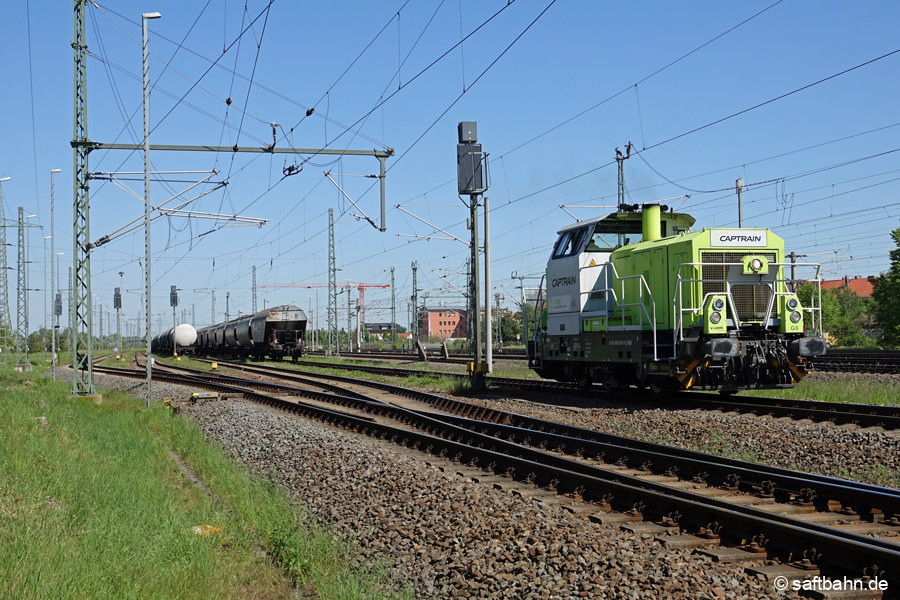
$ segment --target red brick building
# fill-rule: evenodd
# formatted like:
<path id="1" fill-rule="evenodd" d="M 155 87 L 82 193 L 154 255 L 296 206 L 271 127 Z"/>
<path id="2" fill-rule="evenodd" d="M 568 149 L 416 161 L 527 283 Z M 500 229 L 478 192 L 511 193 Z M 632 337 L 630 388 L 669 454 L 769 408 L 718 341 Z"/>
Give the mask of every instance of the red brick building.
<path id="1" fill-rule="evenodd" d="M 466 310 L 456 307 L 440 307 L 425 308 L 422 314 L 422 337 L 457 338 L 466 338 Z"/>
<path id="2" fill-rule="evenodd" d="M 868 277 L 862 278 L 858 277 L 850 278 L 846 276 L 844 278 L 835 280 L 822 280 L 822 289 L 834 289 L 845 288 L 855 293 L 861 297 L 867 298 L 872 296 L 873 288 L 873 283 L 874 277 Z"/>

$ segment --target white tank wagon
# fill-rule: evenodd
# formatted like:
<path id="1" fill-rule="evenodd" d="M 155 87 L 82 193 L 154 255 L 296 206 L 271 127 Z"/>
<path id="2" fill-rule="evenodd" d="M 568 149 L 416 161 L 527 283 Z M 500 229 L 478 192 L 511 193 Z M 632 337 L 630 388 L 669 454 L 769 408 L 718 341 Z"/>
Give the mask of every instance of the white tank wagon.
<path id="1" fill-rule="evenodd" d="M 192 353 L 198 337 L 196 329 L 191 324 L 181 324 L 154 337 L 151 341 L 151 350 L 155 353 L 171 353 L 175 354 L 180 353 L 185 354 Z"/>

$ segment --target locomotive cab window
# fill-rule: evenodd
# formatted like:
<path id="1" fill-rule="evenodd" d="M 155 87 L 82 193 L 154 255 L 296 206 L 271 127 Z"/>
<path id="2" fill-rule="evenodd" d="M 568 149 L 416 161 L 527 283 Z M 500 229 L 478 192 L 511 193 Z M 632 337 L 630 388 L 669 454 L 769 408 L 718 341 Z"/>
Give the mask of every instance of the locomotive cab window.
<path id="1" fill-rule="evenodd" d="M 586 234 L 587 227 L 568 231 L 562 233 L 555 246 L 552 258 L 560 258 L 574 255 L 579 251 Z"/>
<path id="2" fill-rule="evenodd" d="M 610 252 L 615 249 L 618 245 L 617 235 L 602 232 L 599 223 L 595 228 L 593 235 L 585 248 L 585 252 Z"/>

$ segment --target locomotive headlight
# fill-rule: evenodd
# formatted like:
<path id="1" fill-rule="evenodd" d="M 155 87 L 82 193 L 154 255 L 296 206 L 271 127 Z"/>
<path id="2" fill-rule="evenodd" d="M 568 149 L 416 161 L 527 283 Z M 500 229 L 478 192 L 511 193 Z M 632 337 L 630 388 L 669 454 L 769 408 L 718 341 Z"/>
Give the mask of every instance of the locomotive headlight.
<path id="1" fill-rule="evenodd" d="M 703 329 L 705 334 L 723 334 L 727 332 L 726 307 L 727 305 L 725 296 L 716 295 L 709 298 L 704 307 L 704 320 Z"/>
<path id="2" fill-rule="evenodd" d="M 750 255 L 742 257 L 742 273 L 745 275 L 759 275 L 768 271 L 768 262 L 767 257 L 755 255 Z"/>
<path id="3" fill-rule="evenodd" d="M 802 318 L 802 316 L 800 312 L 795 310 L 795 311 L 791 312 L 790 316 L 790 320 L 794 323 L 799 323 Z"/>
<path id="4" fill-rule="evenodd" d="M 799 304 L 798 298 L 792 297 L 787 300 L 787 308 L 792 311 L 794 311 L 798 308 Z"/>

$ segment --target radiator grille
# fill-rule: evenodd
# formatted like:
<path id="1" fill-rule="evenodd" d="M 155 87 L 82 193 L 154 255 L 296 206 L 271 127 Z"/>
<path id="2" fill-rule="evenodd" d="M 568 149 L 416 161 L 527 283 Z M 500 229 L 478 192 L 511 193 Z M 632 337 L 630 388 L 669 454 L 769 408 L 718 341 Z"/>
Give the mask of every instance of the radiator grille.
<path id="1" fill-rule="evenodd" d="M 702 289 L 704 296 L 709 293 L 724 293 L 726 288 L 725 281 L 730 267 L 721 263 L 740 263 L 745 255 L 764 256 L 770 264 L 776 261 L 775 252 L 742 252 L 703 252 L 700 259 L 704 264 L 702 268 Z M 742 285 L 737 281 L 731 281 L 731 292 L 740 321 L 765 321 L 765 310 L 771 297 L 771 288 L 765 284 L 758 284 Z M 775 306 L 773 306 L 771 317 L 775 317 Z"/>

